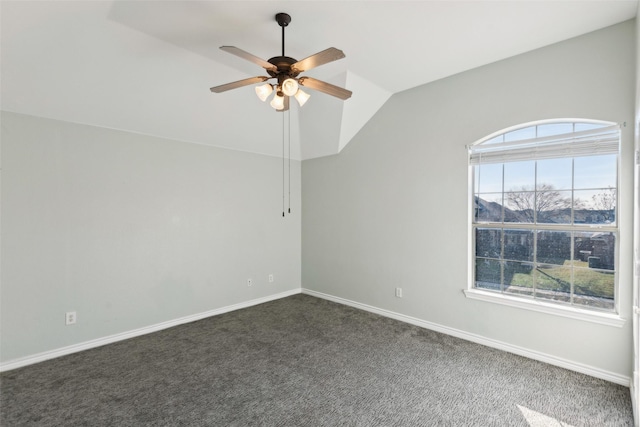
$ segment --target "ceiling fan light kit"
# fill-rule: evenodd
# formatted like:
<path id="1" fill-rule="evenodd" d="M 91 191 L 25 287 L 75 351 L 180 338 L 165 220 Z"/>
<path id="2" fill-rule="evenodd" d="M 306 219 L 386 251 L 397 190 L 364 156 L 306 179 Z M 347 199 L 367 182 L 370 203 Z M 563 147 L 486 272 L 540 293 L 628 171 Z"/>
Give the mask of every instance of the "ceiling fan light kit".
<path id="1" fill-rule="evenodd" d="M 282 90 L 283 93 L 288 96 L 293 96 L 297 93 L 298 89 L 299 89 L 298 84 L 295 80 L 291 78 L 286 78 L 288 79 L 284 80 L 281 86 Z"/>
<path id="2" fill-rule="evenodd" d="M 273 108 L 279 111 L 283 110 L 284 108 L 284 97 L 281 93 L 276 93 L 276 94 L 273 98 L 270 104 Z"/>
<path id="3" fill-rule="evenodd" d="M 266 84 L 258 86 L 255 87 L 255 89 L 256 93 L 260 100 L 264 102 L 273 91 L 273 87 L 271 84 L 267 83 Z"/>
<path id="4" fill-rule="evenodd" d="M 254 77 L 210 88 L 211 92 L 218 93 L 257 83 L 262 83 L 271 79 L 276 79 L 276 84 L 267 83 L 254 88 L 257 95 L 264 103 L 273 91 L 275 93 L 269 105 L 278 111 L 285 111 L 289 109 L 289 97 L 294 96 L 299 105 L 303 106 L 311 96 L 302 91 L 299 86 L 303 86 L 345 100 L 352 96 L 352 91 L 309 77 L 298 77 L 301 73 L 324 64 L 346 57 L 341 50 L 332 47 L 299 61 L 293 58 L 285 56 L 285 28 L 291 21 L 291 16 L 283 12 L 274 15 L 277 23 L 282 29 L 282 55 L 271 58 L 266 61 L 234 46 L 222 46 L 220 49 L 254 63 L 264 68 L 269 77 L 263 76 Z"/>
<path id="5" fill-rule="evenodd" d="M 310 97 L 310 95 L 300 89 L 298 89 L 298 90 L 294 96 L 298 103 L 301 108 L 307 101 Z"/>

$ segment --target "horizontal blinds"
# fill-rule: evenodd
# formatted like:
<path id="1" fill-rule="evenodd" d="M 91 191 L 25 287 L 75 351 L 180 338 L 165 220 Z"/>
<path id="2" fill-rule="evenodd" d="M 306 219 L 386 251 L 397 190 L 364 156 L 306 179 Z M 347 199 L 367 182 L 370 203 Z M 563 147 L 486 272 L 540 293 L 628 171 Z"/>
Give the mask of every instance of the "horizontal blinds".
<path id="1" fill-rule="evenodd" d="M 620 129 L 619 124 L 596 129 L 531 139 L 488 144 L 484 145 L 481 143 L 469 148 L 471 165 L 483 163 L 498 163 L 567 157 L 576 157 L 619 153 Z"/>

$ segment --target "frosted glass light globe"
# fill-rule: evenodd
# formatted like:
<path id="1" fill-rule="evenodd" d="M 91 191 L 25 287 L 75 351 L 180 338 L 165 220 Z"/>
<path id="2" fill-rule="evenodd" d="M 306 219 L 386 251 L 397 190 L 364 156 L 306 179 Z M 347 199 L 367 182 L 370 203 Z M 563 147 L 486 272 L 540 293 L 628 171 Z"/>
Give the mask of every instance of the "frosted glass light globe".
<path id="1" fill-rule="evenodd" d="M 295 95 L 298 90 L 298 84 L 294 79 L 288 78 L 282 84 L 282 91 L 285 95 L 290 96 L 291 96 Z"/>
<path id="2" fill-rule="evenodd" d="M 284 96 L 283 96 L 276 94 L 270 103 L 270 104 L 273 108 L 277 110 L 281 110 L 284 109 Z"/>
<path id="3" fill-rule="evenodd" d="M 301 108 L 307 101 L 310 97 L 310 95 L 300 89 L 295 93 L 295 98 L 299 104 Z"/>
<path id="4" fill-rule="evenodd" d="M 256 93 L 260 100 L 264 102 L 272 92 L 273 88 L 271 84 L 268 83 L 266 84 L 255 87 L 255 89 Z"/>

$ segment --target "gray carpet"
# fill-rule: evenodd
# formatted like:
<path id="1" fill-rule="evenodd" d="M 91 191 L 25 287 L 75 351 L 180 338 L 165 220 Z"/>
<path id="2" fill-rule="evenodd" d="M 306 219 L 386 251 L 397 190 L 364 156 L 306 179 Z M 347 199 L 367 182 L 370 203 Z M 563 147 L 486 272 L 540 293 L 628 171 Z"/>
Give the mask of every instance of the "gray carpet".
<path id="1" fill-rule="evenodd" d="M 632 411 L 628 388 L 320 299 L 302 294 L 286 298 L 4 373 L 0 377 L 0 425 L 5 426 L 399 426 L 527 426 L 532 425 L 633 426 Z"/>

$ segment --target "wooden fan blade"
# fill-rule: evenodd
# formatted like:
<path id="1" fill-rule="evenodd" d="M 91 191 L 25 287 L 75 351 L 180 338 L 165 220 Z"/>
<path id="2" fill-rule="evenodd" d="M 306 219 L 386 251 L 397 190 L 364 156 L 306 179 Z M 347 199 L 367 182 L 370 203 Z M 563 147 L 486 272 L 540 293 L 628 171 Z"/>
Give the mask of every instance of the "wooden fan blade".
<path id="1" fill-rule="evenodd" d="M 310 56 L 295 63 L 291 65 L 291 69 L 298 73 L 300 73 L 311 69 L 330 62 L 344 58 L 345 54 L 340 50 L 331 46 L 330 48 Z"/>
<path id="2" fill-rule="evenodd" d="M 230 90 L 249 85 L 257 83 L 263 82 L 269 79 L 269 77 L 263 76 L 253 77 L 233 82 L 213 87 L 210 88 L 211 92 L 218 93 L 224 92 Z"/>
<path id="3" fill-rule="evenodd" d="M 254 63 L 262 67 L 267 70 L 277 71 L 277 67 L 269 62 L 243 50 L 233 46 L 221 46 L 220 49 L 224 51 L 232 54 Z"/>
<path id="4" fill-rule="evenodd" d="M 322 92 L 341 99 L 345 100 L 351 97 L 352 92 L 346 89 L 309 77 L 302 77 L 297 81 L 300 85 Z"/>

